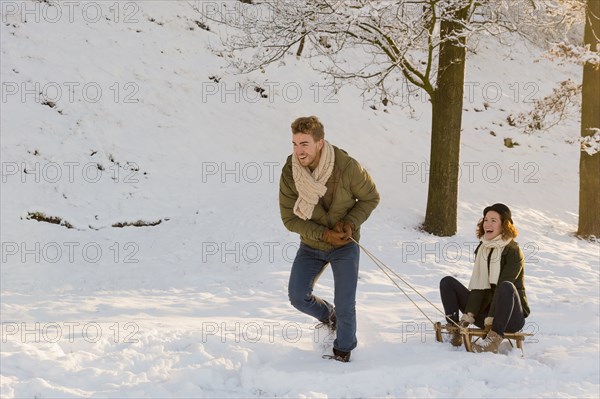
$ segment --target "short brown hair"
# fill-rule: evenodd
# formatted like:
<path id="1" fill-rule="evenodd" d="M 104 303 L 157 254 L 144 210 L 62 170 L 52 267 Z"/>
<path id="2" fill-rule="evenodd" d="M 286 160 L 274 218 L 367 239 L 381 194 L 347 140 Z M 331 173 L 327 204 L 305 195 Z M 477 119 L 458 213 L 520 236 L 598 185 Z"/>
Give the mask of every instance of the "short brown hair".
<path id="1" fill-rule="evenodd" d="M 518 232 L 516 228 L 512 222 L 512 219 L 504 218 L 504 215 L 500 214 L 502 222 L 502 231 L 501 235 L 504 240 L 507 240 L 511 238 L 517 238 Z M 485 232 L 483 228 L 483 224 L 484 218 L 481 218 L 477 225 L 476 233 L 478 240 L 483 236 Z"/>
<path id="2" fill-rule="evenodd" d="M 322 124 L 316 116 L 310 116 L 308 117 L 300 117 L 293 121 L 291 125 L 292 133 L 295 134 L 299 133 L 310 134 L 313 138 L 315 142 L 320 140 L 324 138 L 324 128 Z"/>

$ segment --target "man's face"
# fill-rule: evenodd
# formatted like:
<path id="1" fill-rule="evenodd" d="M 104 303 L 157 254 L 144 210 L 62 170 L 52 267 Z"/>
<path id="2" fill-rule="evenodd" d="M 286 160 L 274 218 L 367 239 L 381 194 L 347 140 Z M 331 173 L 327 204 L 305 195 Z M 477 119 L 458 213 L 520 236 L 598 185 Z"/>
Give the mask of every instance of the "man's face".
<path id="1" fill-rule="evenodd" d="M 292 135 L 293 139 L 294 154 L 302 166 L 307 167 L 312 171 L 318 166 L 322 149 L 325 141 L 321 139 L 315 142 L 312 135 L 304 133 L 297 133 Z"/>

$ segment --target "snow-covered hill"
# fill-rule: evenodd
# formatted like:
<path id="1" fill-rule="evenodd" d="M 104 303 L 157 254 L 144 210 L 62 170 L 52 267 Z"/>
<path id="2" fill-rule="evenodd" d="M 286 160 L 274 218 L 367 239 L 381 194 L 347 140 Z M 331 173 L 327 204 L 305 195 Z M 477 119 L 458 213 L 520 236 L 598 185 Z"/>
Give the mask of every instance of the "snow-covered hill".
<path id="1" fill-rule="evenodd" d="M 578 148 L 567 140 L 578 135 L 578 121 L 574 118 L 546 133 L 524 135 L 506 123 L 507 115 L 529 109 L 529 100 L 549 94 L 556 82 L 570 78 L 580 82 L 579 67 L 550 65 L 537 50 L 518 43 L 508 49 L 484 38 L 469 57 L 462 146 L 458 235 L 442 239 L 417 231 L 426 208 L 430 113 L 428 103 L 413 98 L 414 113 L 396 106 L 377 110 L 364 106 L 356 88 L 333 93 L 304 60 L 292 59 L 249 77 L 232 76 L 223 71 L 224 61 L 206 49 L 208 43 L 218 43 L 214 27 L 193 10 L 193 2 L 168 1 L 55 3 L 2 1 L 1 53 L 2 115 L 0 156 L 2 160 L 1 213 L 2 224 L 0 397 L 409 397 L 598 397 L 600 393 L 599 338 L 599 245 L 574 239 L 577 222 Z M 525 328 L 536 335 L 525 343 L 525 356 L 507 347 L 504 355 L 476 355 L 436 343 L 427 320 L 406 300 L 366 256 L 362 256 L 358 298 L 358 346 L 349 365 L 320 359 L 322 338 L 313 321 L 293 309 L 287 302 L 287 279 L 299 238 L 285 230 L 280 220 L 277 201 L 279 172 L 292 148 L 289 124 L 298 116 L 315 114 L 324 122 L 327 138 L 359 160 L 370 171 L 383 199 L 364 227 L 362 243 L 438 305 L 438 281 L 449 273 L 467 283 L 471 271 L 474 228 L 484 206 L 500 201 L 509 205 L 520 234 L 518 240 L 527 258 L 526 282 L 532 313 Z M 332 276 L 326 271 L 316 288 L 317 294 L 332 299 Z M 30 215 L 43 214 L 63 219 L 63 225 L 37 222 Z M 154 227 L 111 227 L 141 221 Z M 503 145 L 505 137 L 520 143 L 511 149 Z M 442 318 L 434 310 L 424 307 L 435 321 Z"/>

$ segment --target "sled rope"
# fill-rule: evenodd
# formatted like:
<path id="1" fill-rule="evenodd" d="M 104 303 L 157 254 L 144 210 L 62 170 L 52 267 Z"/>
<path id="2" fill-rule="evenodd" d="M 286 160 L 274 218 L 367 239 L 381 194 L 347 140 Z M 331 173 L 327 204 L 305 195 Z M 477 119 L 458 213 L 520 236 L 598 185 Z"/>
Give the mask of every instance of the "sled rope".
<path id="1" fill-rule="evenodd" d="M 445 313 L 423 295 L 409 283 L 383 262 L 353 238 L 349 238 L 361 248 L 365 253 L 379 268 L 388 278 L 413 304 L 431 323 L 435 325 L 435 323 L 415 302 L 399 285 L 390 275 L 388 271 L 394 275 L 434 308 L 447 320 L 451 322 L 462 331 L 464 328 L 453 320 L 446 317 Z"/>

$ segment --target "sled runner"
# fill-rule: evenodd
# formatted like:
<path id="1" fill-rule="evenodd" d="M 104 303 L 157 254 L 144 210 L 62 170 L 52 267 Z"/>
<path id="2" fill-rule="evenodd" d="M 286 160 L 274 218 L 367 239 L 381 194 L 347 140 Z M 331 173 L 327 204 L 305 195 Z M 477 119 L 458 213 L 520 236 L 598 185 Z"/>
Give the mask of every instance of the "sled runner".
<path id="1" fill-rule="evenodd" d="M 465 328 L 461 331 L 465 348 L 468 352 L 472 352 L 472 344 L 471 337 L 485 337 L 488 333 L 484 330 L 476 328 Z M 528 336 L 534 336 L 530 333 L 520 332 L 514 333 L 504 333 L 504 338 L 508 339 L 512 346 L 512 340 L 515 340 L 517 348 L 523 351 L 523 341 Z M 453 333 L 457 331 L 459 327 L 442 325 L 441 322 L 436 322 L 434 325 L 437 342 L 443 342 L 443 332 L 449 333 Z"/>

